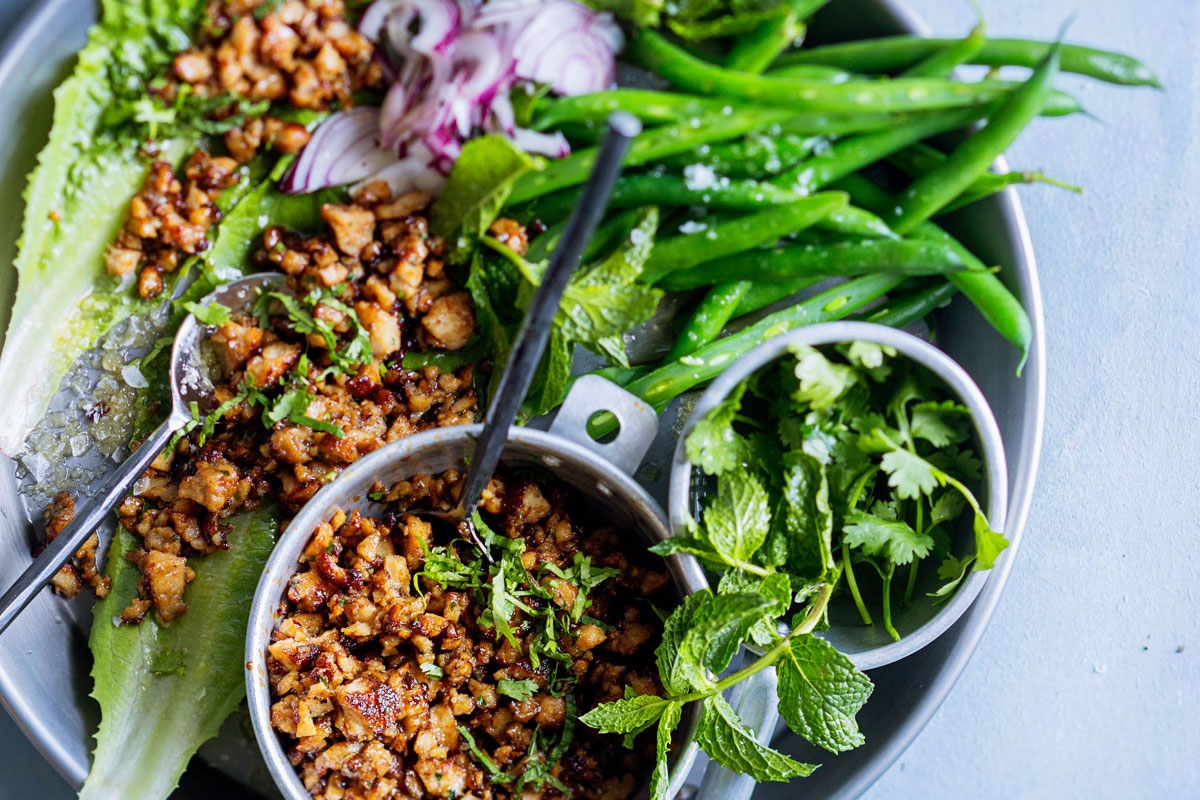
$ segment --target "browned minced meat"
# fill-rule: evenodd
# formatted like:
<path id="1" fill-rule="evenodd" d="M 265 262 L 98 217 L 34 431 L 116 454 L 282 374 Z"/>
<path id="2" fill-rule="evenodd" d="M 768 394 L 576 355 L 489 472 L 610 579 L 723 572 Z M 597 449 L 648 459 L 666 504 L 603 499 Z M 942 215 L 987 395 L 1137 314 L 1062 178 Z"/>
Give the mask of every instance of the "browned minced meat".
<path id="1" fill-rule="evenodd" d="M 328 229 L 311 237 L 274 227 L 266 231 L 255 261 L 265 268 L 285 272 L 289 286 L 299 294 L 335 287 L 342 307 L 351 309 L 370 338 L 372 361 L 353 374 L 335 372 L 319 377 L 330 361 L 323 337 L 294 333 L 286 316 L 273 317 L 273 330 L 262 329 L 252 316 L 236 315 L 212 336 L 228 373 L 215 390 L 216 405 L 236 396 L 245 379 L 267 390 L 306 355 L 312 366 L 305 388 L 315 396 L 306 415 L 339 426 L 343 437 L 284 420 L 268 430 L 261 424 L 261 409 L 242 401 L 226 412 L 214 435 L 201 445 L 195 430 L 157 458 L 119 509 L 120 524 L 140 538 L 140 548 L 129 557 L 143 572 L 138 597 L 121 619 L 137 623 L 153 607 L 161 621 L 169 621 L 184 611 L 183 590 L 192 577 L 185 560 L 191 555 L 228 547 L 226 518 L 274 499 L 293 513 L 351 462 L 389 442 L 431 428 L 475 422 L 477 407 L 472 366 L 444 373 L 432 365 L 413 372 L 400 366 L 404 351 L 460 348 L 469 340 L 476 320 L 468 298 L 445 274 L 439 257 L 445 243 L 429 235 L 425 218 L 418 214 L 429 202 L 428 196 L 411 194 L 393 200 L 385 184 L 367 186 L 351 204 L 324 207 Z M 344 311 L 322 303 L 312 312 L 344 335 L 352 322 Z M 438 312 L 439 301 L 455 303 L 453 319 Z"/>
<path id="2" fill-rule="evenodd" d="M 98 598 L 106 597 L 111 587 L 111 580 L 99 574 L 96 562 L 98 538 L 93 532 L 84 544 L 50 581 L 55 592 L 67 598 L 75 597 L 84 585 L 90 586 Z M 75 517 L 75 501 L 69 492 L 63 491 L 58 494 L 45 510 L 45 537 L 42 547 L 54 540 Z"/>
<path id="3" fill-rule="evenodd" d="M 644 782 L 653 759 L 653 743 L 645 735 L 625 750 L 620 736 L 602 736 L 575 719 L 597 704 L 622 697 L 627 686 L 639 693 L 662 694 L 652 655 L 661 637 L 661 623 L 651 604 L 672 605 L 665 563 L 647 554 L 638 535 L 597 524 L 595 512 L 583 507 L 572 489 L 506 474 L 491 481 L 481 508 L 494 530 L 524 541 L 523 566 L 552 598 L 524 597 L 527 603 L 571 608 L 578 587 L 539 567 L 547 563 L 566 571 L 580 553 L 617 573 L 590 590 L 586 616 L 558 634 L 558 646 L 567 654 L 566 681 L 555 683 L 546 657 L 533 669 L 528 650 L 540 629 L 518 608 L 509 620 L 521 646 L 516 647 L 479 621 L 485 609 L 469 588 L 447 589 L 421 574 L 427 548 L 449 543 L 467 561 L 474 548 L 449 527 L 437 528 L 413 513 L 408 504 L 448 507 L 460 488 L 461 476 L 451 471 L 440 477 L 417 476 L 390 489 L 386 520 L 340 513 L 316 530 L 281 603 L 281 620 L 268 649 L 273 722 L 303 783 L 314 797 L 381 800 L 429 797 L 485 800 L 513 797 L 514 782 L 495 782 L 458 732 L 461 725 L 496 766 L 515 778 L 528 770 L 535 730 L 542 755 L 561 736 L 570 712 L 566 696 L 551 689 L 564 687 L 576 704 L 570 745 L 550 773 L 576 797 L 615 800 L 630 797 Z M 522 702 L 498 692 L 499 680 L 533 680 L 537 688 Z M 564 797 L 549 781 L 538 788 L 524 786 L 522 800 Z"/>
<path id="4" fill-rule="evenodd" d="M 237 163 L 229 157 L 213 157 L 201 149 L 189 157 L 182 176 L 177 176 L 170 164 L 160 161 L 152 163 L 140 191 L 131 199 L 124 226 L 106 253 L 105 266 L 112 275 L 123 276 L 138 272 L 138 292 L 144 298 L 158 297 L 164 289 L 163 273 L 174 272 L 186 257 L 205 251 L 209 247 L 208 228 L 221 218 L 215 200 L 221 191 L 237 183 L 239 176 Z"/>
<path id="5" fill-rule="evenodd" d="M 288 102 L 294 107 L 322 111 L 350 105 L 353 92 L 382 85 L 383 69 L 373 58 L 374 46 L 347 21 L 343 0 L 286 0 L 274 7 L 265 4 L 271 0 L 209 0 L 205 22 L 195 47 L 177 55 L 172 64 L 173 79 L 190 86 L 199 96 L 235 95 L 253 101 Z M 268 117 L 251 121 L 225 134 L 225 142 L 232 156 L 242 161 L 249 160 L 261 146 L 268 145 L 281 152 L 294 152 L 308 142 L 308 132 L 301 126 Z M 178 88 L 170 83 L 163 94 L 170 100 Z"/>

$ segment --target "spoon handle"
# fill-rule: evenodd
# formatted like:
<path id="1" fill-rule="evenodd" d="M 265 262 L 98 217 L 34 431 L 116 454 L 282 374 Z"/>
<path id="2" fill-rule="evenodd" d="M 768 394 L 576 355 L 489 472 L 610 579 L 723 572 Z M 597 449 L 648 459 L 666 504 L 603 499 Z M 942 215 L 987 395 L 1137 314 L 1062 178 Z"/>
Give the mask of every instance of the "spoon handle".
<path id="1" fill-rule="evenodd" d="M 477 443 L 465 480 L 458 508 L 460 516 L 468 516 L 477 506 L 484 490 L 494 471 L 512 425 L 528 390 L 550 334 L 563 292 L 598 224 L 603 215 L 614 184 L 621 170 L 621 162 L 629 144 L 641 131 L 640 121 L 628 113 L 618 112 L 609 117 L 608 127 L 590 176 L 578 199 L 522 324 L 494 397 L 487 411 L 484 428 Z"/>
<path id="2" fill-rule="evenodd" d="M 4 631 L 41 589 L 78 550 L 111 511 L 123 498 L 129 488 L 163 449 L 176 429 L 181 426 L 182 421 L 174 414 L 165 421 L 128 457 L 124 463 L 107 477 L 94 497 L 80 510 L 62 532 L 48 544 L 0 599 L 0 632 Z"/>

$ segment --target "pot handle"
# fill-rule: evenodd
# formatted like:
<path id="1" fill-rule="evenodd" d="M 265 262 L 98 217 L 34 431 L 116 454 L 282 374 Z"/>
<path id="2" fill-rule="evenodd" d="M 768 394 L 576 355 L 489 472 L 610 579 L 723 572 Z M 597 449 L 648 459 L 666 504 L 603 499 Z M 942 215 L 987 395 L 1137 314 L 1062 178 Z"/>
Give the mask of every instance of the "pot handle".
<path id="1" fill-rule="evenodd" d="M 549 429 L 550 433 L 575 443 L 603 457 L 623 472 L 630 474 L 639 466 L 657 434 L 658 424 L 657 414 L 645 401 L 604 378 L 594 375 L 583 375 L 576 380 Z M 614 439 L 607 442 L 597 442 L 587 432 L 588 422 L 596 413 L 607 412 L 616 417 L 619 427 Z"/>
<path id="2" fill-rule="evenodd" d="M 774 734 L 779 715 L 776 704 L 777 676 L 774 668 L 770 667 L 759 672 L 731 689 L 727 699 L 748 727 L 755 732 L 760 743 L 769 744 Z M 749 800 L 756 787 L 756 781 L 748 776 L 738 774 L 710 760 L 695 800 Z"/>

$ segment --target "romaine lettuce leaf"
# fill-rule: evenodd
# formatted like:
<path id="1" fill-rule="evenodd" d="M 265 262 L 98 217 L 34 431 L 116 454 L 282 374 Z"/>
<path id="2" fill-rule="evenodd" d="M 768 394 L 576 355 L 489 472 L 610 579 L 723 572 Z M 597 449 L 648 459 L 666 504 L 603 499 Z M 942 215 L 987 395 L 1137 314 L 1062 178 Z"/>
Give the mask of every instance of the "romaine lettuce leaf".
<path id="1" fill-rule="evenodd" d="M 127 103 L 129 88 L 168 60 L 171 53 L 187 44 L 187 34 L 204 8 L 201 0 L 103 0 L 101 21 L 94 27 L 72 75 L 54 92 L 55 110 L 51 135 L 26 188 L 23 231 L 16 263 L 18 289 L 0 361 L 0 451 L 16 455 L 69 364 L 116 322 L 146 305 L 105 271 L 102 254 L 121 226 L 128 200 L 141 184 L 147 163 L 137 152 L 138 142 L 115 136 L 106 121 L 113 108 Z M 161 157 L 170 160 L 182 155 L 186 142 L 165 143 Z"/>
<path id="2" fill-rule="evenodd" d="M 191 757 L 204 741 L 216 735 L 224 719 L 237 708 L 244 695 L 244 645 L 249 609 L 259 577 L 273 546 L 279 523 L 277 511 L 265 508 L 231 518 L 230 548 L 190 560 L 197 577 L 184 594 L 189 611 L 166 628 L 149 616 L 139 625 L 116 626 L 113 620 L 136 594 L 139 571 L 123 557 L 137 546 L 137 539 L 119 526 L 108 558 L 107 573 L 113 582 L 110 594 L 96 605 L 90 643 L 94 658 L 92 695 L 101 706 L 102 716 L 92 768 L 80 795 L 81 800 L 106 800 L 119 797 L 153 800 L 169 795 Z"/>

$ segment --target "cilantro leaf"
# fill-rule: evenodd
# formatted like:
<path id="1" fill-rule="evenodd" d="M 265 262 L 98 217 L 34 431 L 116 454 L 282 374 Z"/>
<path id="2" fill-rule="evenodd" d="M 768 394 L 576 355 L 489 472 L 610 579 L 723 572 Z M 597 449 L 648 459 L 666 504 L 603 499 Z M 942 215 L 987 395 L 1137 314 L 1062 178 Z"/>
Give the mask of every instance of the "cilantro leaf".
<path id="1" fill-rule="evenodd" d="M 799 388 L 792 394 L 795 402 L 807 404 L 814 409 L 826 408 L 834 404 L 857 380 L 857 375 L 854 369 L 842 364 L 836 364 L 828 359 L 815 348 L 803 345 L 795 345 L 789 348 L 796 358 L 794 373 L 799 382 Z"/>
<path id="2" fill-rule="evenodd" d="M 836 753 L 860 746 L 865 740 L 854 717 L 873 691 L 873 682 L 829 643 L 817 636 L 805 635 L 792 638 L 787 651 L 777 666 L 779 685 L 779 711 L 791 729 L 813 744 Z"/>
<path id="3" fill-rule="evenodd" d="M 902 499 L 915 499 L 923 495 L 929 495 L 938 486 L 938 480 L 934 473 L 935 468 L 923 458 L 908 450 L 888 442 L 895 448 L 882 456 L 881 466 L 889 477 L 888 484 L 895 489 L 898 497 Z"/>
<path id="4" fill-rule="evenodd" d="M 930 523 L 933 527 L 958 518 L 967 505 L 965 498 L 958 492 L 947 490 L 940 495 L 932 507 L 930 517 Z"/>
<path id="5" fill-rule="evenodd" d="M 658 720 L 672 703 L 656 695 L 635 695 L 601 704 L 592 709 L 580 717 L 580 721 L 602 733 L 632 734 L 642 731 Z"/>
<path id="6" fill-rule="evenodd" d="M 927 533 L 915 531 L 909 524 L 901 520 L 889 520 L 857 509 L 848 512 L 843 530 L 843 541 L 851 547 L 861 549 L 863 553 L 869 556 L 884 558 L 894 564 L 910 564 L 914 558 L 924 558 L 935 544 L 933 538 Z"/>
<path id="7" fill-rule="evenodd" d="M 650 793 L 651 800 L 669 800 L 669 787 L 670 783 L 668 758 L 671 734 L 678 725 L 682 715 L 682 703 L 673 702 L 668 705 L 658 720 L 656 735 L 656 754 L 655 765 L 651 776 Z"/>
<path id="8" fill-rule="evenodd" d="M 912 437 L 923 439 L 938 448 L 964 440 L 968 437 L 961 423 L 961 417 L 970 413 L 963 405 L 951 400 L 940 402 L 928 401 L 915 404 L 911 409 L 909 430 Z"/>
<path id="9" fill-rule="evenodd" d="M 730 770 L 753 777 L 756 781 L 786 781 L 793 777 L 810 775 L 817 766 L 796 761 L 761 743 L 753 732 L 747 728 L 723 696 L 716 694 L 705 699 L 700 723 L 697 733 L 697 744 L 716 761 Z"/>
<path id="10" fill-rule="evenodd" d="M 720 403 L 699 419 L 685 441 L 685 447 L 688 460 L 709 475 L 716 475 L 736 469 L 740 465 L 738 438 L 732 426 L 741 406 L 748 382 L 742 382 Z"/>
<path id="11" fill-rule="evenodd" d="M 944 581 L 943 585 L 933 592 L 928 593 L 929 597 L 935 598 L 935 604 L 943 602 L 953 594 L 964 579 L 975 560 L 974 555 L 959 559 L 952 554 L 948 554 L 939 566 L 936 574 L 940 580 Z"/>
<path id="12" fill-rule="evenodd" d="M 538 684 L 534 681 L 530 679 L 522 680 L 514 680 L 502 679 L 497 682 L 497 692 L 513 699 L 519 702 L 523 702 L 529 699 L 538 688 Z"/>
<path id="13" fill-rule="evenodd" d="M 184 302 L 182 306 L 200 322 L 211 327 L 220 327 L 232 318 L 232 311 L 227 307 L 214 301 L 203 305 L 193 302 Z"/>

